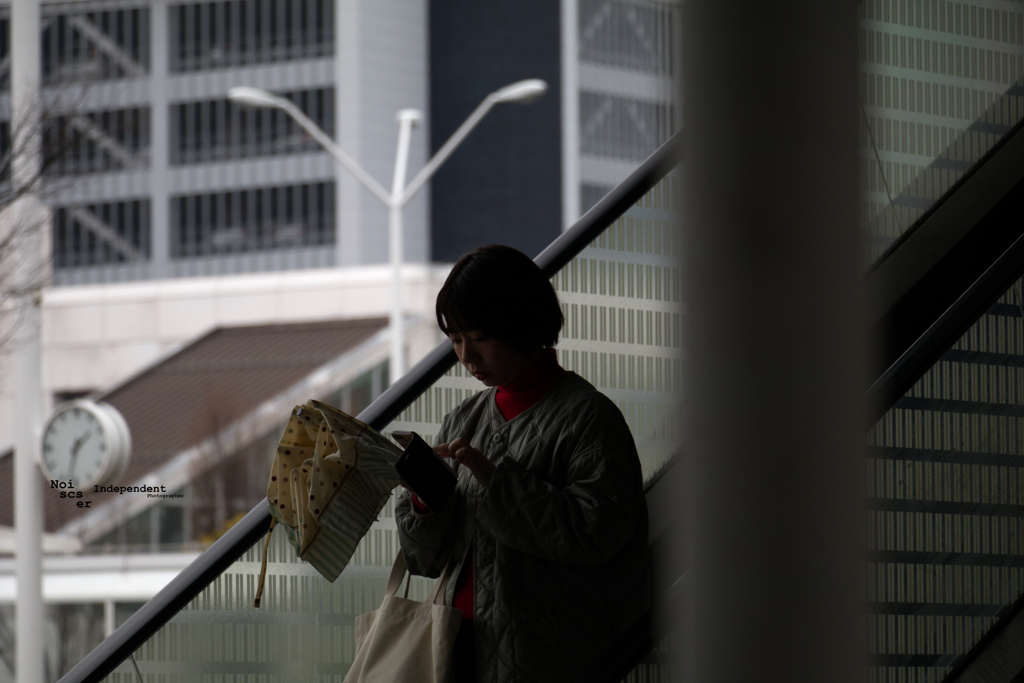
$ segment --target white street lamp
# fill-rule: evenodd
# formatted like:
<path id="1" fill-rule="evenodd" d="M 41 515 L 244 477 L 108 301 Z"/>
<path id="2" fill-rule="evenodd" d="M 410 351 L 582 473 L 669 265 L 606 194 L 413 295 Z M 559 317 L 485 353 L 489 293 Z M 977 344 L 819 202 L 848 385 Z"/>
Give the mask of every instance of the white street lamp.
<path id="1" fill-rule="evenodd" d="M 256 107 L 281 109 L 290 116 L 315 139 L 389 209 L 389 253 L 393 274 L 392 301 L 390 316 L 391 337 L 390 376 L 392 383 L 404 374 L 402 298 L 401 289 L 401 269 L 403 249 L 402 209 L 490 110 L 495 104 L 512 102 L 528 104 L 542 96 L 548 85 L 541 79 L 528 79 L 511 84 L 489 94 L 409 183 L 405 183 L 411 130 L 422 120 L 422 113 L 415 109 L 404 109 L 398 112 L 399 132 L 392 186 L 390 194 L 332 139 L 293 103 L 287 99 L 257 88 L 241 86 L 229 89 L 229 99 L 240 104 Z"/>

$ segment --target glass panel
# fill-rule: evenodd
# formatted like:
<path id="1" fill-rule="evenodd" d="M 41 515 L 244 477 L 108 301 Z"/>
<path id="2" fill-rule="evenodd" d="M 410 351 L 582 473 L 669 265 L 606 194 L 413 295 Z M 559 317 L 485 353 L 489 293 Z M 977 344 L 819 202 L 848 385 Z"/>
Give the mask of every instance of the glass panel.
<path id="1" fill-rule="evenodd" d="M 169 164 L 181 165 L 304 152 L 322 152 L 323 148 L 299 127 L 290 116 L 278 109 L 263 109 L 238 105 L 226 99 L 180 102 L 169 106 Z M 334 120 L 334 87 L 284 92 L 279 95 L 293 102 L 319 126 L 328 136 L 333 138 Z"/>
<path id="2" fill-rule="evenodd" d="M 332 55 L 334 50 L 333 0 L 221 0 L 221 1 L 169 5 L 168 9 L 169 69 L 172 73 L 191 72 L 281 61 L 319 58 Z"/>
<path id="3" fill-rule="evenodd" d="M 114 264 L 138 263 L 148 261 L 151 256 L 151 199 L 135 199 L 130 200 L 89 205 L 55 207 L 52 216 L 52 244 L 54 268 L 60 271 L 69 269 Z"/>
<path id="4" fill-rule="evenodd" d="M 869 573 L 871 681 L 941 681 L 959 656 L 967 652 L 1020 594 L 1024 583 L 1024 445 L 1024 329 L 1022 325 L 1021 282 L 1017 283 L 952 347 L 882 419 L 869 434 L 868 488 L 870 565 Z"/>
<path id="5" fill-rule="evenodd" d="M 99 603 L 46 604 L 44 615 L 45 624 L 44 631 L 45 646 L 44 663 L 44 675 L 47 681 L 56 681 L 67 672 L 102 641 L 104 637 L 104 605 Z"/>
<path id="6" fill-rule="evenodd" d="M 995 0 L 867 0 L 858 3 L 861 70 L 863 218 L 869 238 L 868 263 L 875 261 L 896 238 L 909 227 L 1024 116 L 1024 4 Z"/>
<path id="7" fill-rule="evenodd" d="M 675 172 L 661 182 L 553 278 L 567 318 L 558 349 L 560 361 L 598 386 L 618 404 L 634 433 L 647 478 L 678 449 L 683 438 L 673 417 L 680 408 L 683 351 L 681 345 L 681 275 L 677 266 L 681 180 Z M 390 500 L 340 577 L 331 585 L 307 564 L 299 561 L 280 529 L 273 534 L 262 607 L 252 608 L 260 567 L 262 543 L 255 545 L 133 654 L 145 682 L 198 680 L 209 674 L 260 674 L 271 680 L 309 680 L 346 674 L 354 654 L 353 617 L 378 608 L 398 544 L 392 504 Z M 483 386 L 456 366 L 383 430 L 413 429 L 432 441 L 445 414 Z M 106 679 L 114 683 L 137 683 L 132 661 L 125 661 Z M 432 581 L 416 579 L 409 594 L 420 601 L 428 594 Z M 642 666 L 658 665 L 652 658 Z"/>
<path id="8" fill-rule="evenodd" d="M 171 258 L 176 260 L 207 256 L 269 251 L 333 243 L 335 239 L 335 182 L 322 182 L 300 185 L 247 188 L 213 194 L 205 194 L 172 196 L 170 200 L 171 240 Z"/>
<path id="9" fill-rule="evenodd" d="M 683 668 L 680 664 L 684 649 L 683 638 L 684 629 L 682 623 L 672 628 L 667 636 L 660 640 L 646 657 L 632 670 L 623 679 L 622 683 L 681 683 L 685 680 Z"/>
<path id="10" fill-rule="evenodd" d="M 336 676 L 339 682 L 348 669 L 354 654 L 354 616 L 377 609 L 383 597 L 384 587 L 397 547 L 393 506 L 389 500 L 373 528 L 358 547 L 344 573 L 332 584 L 323 579 L 309 564 L 299 561 L 282 530 L 275 531 L 269 548 L 266 584 L 259 610 L 252 606 L 261 565 L 263 542 L 257 543 L 133 654 L 144 681 L 199 681 L 211 674 L 257 674 L 278 681 L 314 680 Z M 115 683 L 138 683 L 132 662 L 126 659 L 105 680 Z M 408 595 L 421 601 L 429 594 L 433 581 L 414 577 Z"/>
<path id="11" fill-rule="evenodd" d="M 93 173 L 140 170 L 147 168 L 150 163 L 151 114 L 150 107 L 135 107 L 123 109 L 83 112 L 68 116 L 56 116 L 48 119 L 42 127 L 43 168 L 46 174 L 56 176 L 76 176 Z"/>
<path id="12" fill-rule="evenodd" d="M 103 80 L 139 78 L 148 75 L 150 64 L 149 7 L 58 13 L 64 7 L 56 6 L 51 10 L 44 9 L 41 40 L 42 76 L 45 85 L 73 82 L 93 82 Z"/>
<path id="13" fill-rule="evenodd" d="M 119 628 L 124 623 L 145 604 L 141 602 L 133 602 L 125 603 L 119 602 L 115 604 L 115 628 Z"/>
<path id="14" fill-rule="evenodd" d="M 680 128 L 682 119 L 676 82 L 680 58 L 678 33 L 682 18 L 683 3 L 646 0 L 581 0 L 576 4 L 578 55 L 575 84 L 570 81 L 562 85 L 577 90 L 578 166 L 580 186 L 572 190 L 580 193 L 581 216 Z"/>

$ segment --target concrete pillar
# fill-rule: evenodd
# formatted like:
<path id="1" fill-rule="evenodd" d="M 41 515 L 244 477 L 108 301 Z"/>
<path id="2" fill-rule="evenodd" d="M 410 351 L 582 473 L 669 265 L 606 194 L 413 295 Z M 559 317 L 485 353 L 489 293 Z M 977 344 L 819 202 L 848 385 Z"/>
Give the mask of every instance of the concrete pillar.
<path id="1" fill-rule="evenodd" d="M 684 33 L 686 244 L 685 253 L 689 383 L 685 394 L 692 469 L 686 498 L 691 587 L 685 616 L 687 681 L 779 681 L 805 683 L 861 681 L 864 675 L 862 472 L 864 361 L 862 279 L 864 262 L 858 226 L 856 2 L 799 1 L 722 3 L 717 0 L 687 0 Z"/>

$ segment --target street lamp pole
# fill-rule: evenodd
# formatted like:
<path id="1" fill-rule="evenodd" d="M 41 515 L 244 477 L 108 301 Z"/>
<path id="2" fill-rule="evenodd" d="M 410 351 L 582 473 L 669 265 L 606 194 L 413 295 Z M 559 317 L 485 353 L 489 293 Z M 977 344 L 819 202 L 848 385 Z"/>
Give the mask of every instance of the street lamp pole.
<path id="1" fill-rule="evenodd" d="M 389 213 L 389 253 L 393 276 L 390 321 L 392 327 L 389 375 L 392 383 L 405 373 L 404 354 L 403 347 L 404 329 L 401 269 L 404 251 L 403 240 L 402 210 L 404 205 L 401 201 L 404 189 L 410 143 L 411 131 L 422 119 L 422 113 L 415 109 L 405 109 L 398 112 L 397 117 L 400 124 L 392 187 L 388 209 Z"/>
<path id="2" fill-rule="evenodd" d="M 331 138 L 291 101 L 258 88 L 240 86 L 229 89 L 229 99 L 237 103 L 255 107 L 280 109 L 291 117 L 332 155 L 347 170 L 388 208 L 389 256 L 393 279 L 391 307 L 389 321 L 391 331 L 390 378 L 392 384 L 405 372 L 403 342 L 403 308 L 401 288 L 401 268 L 403 257 L 402 209 L 447 159 L 490 110 L 494 105 L 507 102 L 530 103 L 543 95 L 547 88 L 546 82 L 538 79 L 529 79 L 514 83 L 489 94 L 409 183 L 405 185 L 411 131 L 422 119 L 421 111 L 413 109 L 404 109 L 398 112 L 399 132 L 392 186 L 390 194 Z"/>
<path id="3" fill-rule="evenodd" d="M 9 238 L 21 232 L 22 238 L 13 240 L 17 252 L 8 283 L 14 292 L 15 327 L 12 334 L 15 396 L 14 493 L 14 521 L 16 529 L 15 571 L 17 580 L 15 645 L 16 679 L 22 683 L 43 683 L 45 647 L 43 623 L 42 567 L 43 503 L 39 464 L 41 427 L 45 402 L 42 384 L 42 333 L 41 298 L 46 268 L 45 211 L 34 191 L 40 172 L 40 130 L 37 122 L 40 90 L 40 4 L 38 0 L 15 0 L 11 5 L 11 60 L 10 64 L 11 124 L 11 186 L 16 198 L 5 211 L 3 230 Z"/>

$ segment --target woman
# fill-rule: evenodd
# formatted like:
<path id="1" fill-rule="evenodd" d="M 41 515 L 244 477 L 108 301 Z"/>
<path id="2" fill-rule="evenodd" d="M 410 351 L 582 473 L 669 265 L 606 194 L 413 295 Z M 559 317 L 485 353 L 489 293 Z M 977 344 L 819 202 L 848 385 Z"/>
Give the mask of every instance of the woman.
<path id="1" fill-rule="evenodd" d="M 451 272 L 437 298 L 436 316 L 465 369 L 490 389 L 469 398 L 444 418 L 435 451 L 454 460 L 459 477 L 456 491 L 440 510 L 432 512 L 407 491 L 399 499 L 396 512 L 399 537 L 411 573 L 436 578 L 449 561 L 457 563 L 456 580 L 448 584 L 445 603 L 463 610 L 463 620 L 454 652 L 455 680 L 494 683 L 529 681 L 571 681 L 583 674 L 648 607 L 647 512 L 639 461 L 630 431 L 616 406 L 584 379 L 559 367 L 554 349 L 564 319 L 554 289 L 531 259 L 512 248 L 491 245 L 462 256 Z"/>

